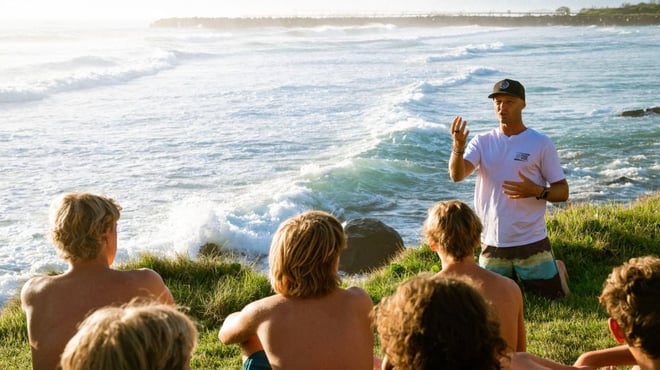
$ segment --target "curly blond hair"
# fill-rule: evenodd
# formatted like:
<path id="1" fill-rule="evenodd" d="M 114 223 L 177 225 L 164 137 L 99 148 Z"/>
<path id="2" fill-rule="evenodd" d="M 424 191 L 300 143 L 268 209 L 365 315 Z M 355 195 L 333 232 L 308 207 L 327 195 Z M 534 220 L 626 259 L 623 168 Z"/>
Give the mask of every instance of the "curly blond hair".
<path id="1" fill-rule="evenodd" d="M 338 263 L 341 252 L 346 248 L 347 239 L 340 221 L 331 214 L 321 211 L 309 211 L 297 216 L 292 217 L 281 224 L 275 234 L 269 252 L 269 259 L 271 282 L 274 291 L 288 297 L 311 298 L 325 295 L 341 284 L 338 272 Z"/>
<path id="2" fill-rule="evenodd" d="M 435 203 L 428 211 L 428 215 L 423 225 L 423 231 L 429 243 L 435 245 L 457 261 L 460 261 L 468 257 L 473 257 L 475 249 L 479 244 L 483 227 L 481 222 L 477 215 L 469 206 L 462 202 L 457 200 L 443 201 Z"/>
<path id="3" fill-rule="evenodd" d="M 494 313 L 486 301 L 468 278 L 455 276 L 445 277 L 428 274 L 421 274 L 401 284 L 394 295 L 387 297 L 372 311 L 376 328 L 381 340 L 381 349 L 387 357 L 388 364 L 397 370 L 438 370 L 447 369 L 458 370 L 479 369 L 483 370 L 500 369 L 500 357 L 504 355 L 507 348 L 506 342 L 500 335 L 499 324 Z"/>
<path id="4" fill-rule="evenodd" d="M 63 195 L 52 204 L 51 219 L 51 238 L 63 259 L 70 261 L 93 259 L 97 257 L 105 240 L 105 232 L 110 228 L 114 227 L 120 216 L 121 207 L 112 199 L 106 196 L 82 192 L 72 192 Z"/>
<path id="5" fill-rule="evenodd" d="M 621 266 L 615 267 L 604 283 L 604 287 L 599 300 L 611 317 L 618 323 L 624 334 L 627 342 L 630 346 L 639 348 L 648 356 L 655 359 L 660 358 L 660 258 L 652 255 L 638 258 L 632 258 Z"/>

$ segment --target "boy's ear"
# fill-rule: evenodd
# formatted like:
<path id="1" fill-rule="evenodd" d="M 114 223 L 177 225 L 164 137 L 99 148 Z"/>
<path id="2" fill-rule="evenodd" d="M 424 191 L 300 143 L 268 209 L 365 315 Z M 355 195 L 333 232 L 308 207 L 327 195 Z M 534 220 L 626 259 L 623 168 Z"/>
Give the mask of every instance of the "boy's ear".
<path id="1" fill-rule="evenodd" d="M 615 340 L 620 344 L 626 343 L 625 342 L 625 336 L 617 321 L 614 319 L 610 317 L 608 320 L 608 325 L 611 332 Z"/>
<path id="2" fill-rule="evenodd" d="M 429 241 L 429 246 L 432 251 L 437 252 L 438 249 L 436 245 L 435 244 L 435 243 Z"/>

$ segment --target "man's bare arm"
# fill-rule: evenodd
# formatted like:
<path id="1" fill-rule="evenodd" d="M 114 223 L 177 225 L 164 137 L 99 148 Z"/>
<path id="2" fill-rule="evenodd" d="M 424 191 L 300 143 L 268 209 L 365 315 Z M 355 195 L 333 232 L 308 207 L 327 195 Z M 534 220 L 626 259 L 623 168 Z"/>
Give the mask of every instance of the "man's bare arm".
<path id="1" fill-rule="evenodd" d="M 519 171 L 518 175 L 522 181 L 503 181 L 503 192 L 512 199 L 517 199 L 535 197 L 540 197 L 544 191 L 544 186 L 535 183 Z M 562 179 L 562 180 L 552 183 L 549 188 L 545 200 L 551 202 L 562 202 L 567 200 L 569 195 L 569 187 L 566 179 Z"/>
<path id="2" fill-rule="evenodd" d="M 557 182 L 551 184 L 549 193 L 546 199 L 550 202 L 563 202 L 568 200 L 569 194 L 569 186 L 567 181 L 568 180 L 564 179 Z"/>
<path id="3" fill-rule="evenodd" d="M 451 133 L 453 141 L 448 165 L 449 173 L 451 180 L 455 182 L 461 181 L 472 173 L 475 168 L 473 164 L 463 158 L 465 144 L 470 131 L 467 128 L 467 121 L 464 121 L 460 116 L 456 116 L 452 122 L 451 127 Z"/>

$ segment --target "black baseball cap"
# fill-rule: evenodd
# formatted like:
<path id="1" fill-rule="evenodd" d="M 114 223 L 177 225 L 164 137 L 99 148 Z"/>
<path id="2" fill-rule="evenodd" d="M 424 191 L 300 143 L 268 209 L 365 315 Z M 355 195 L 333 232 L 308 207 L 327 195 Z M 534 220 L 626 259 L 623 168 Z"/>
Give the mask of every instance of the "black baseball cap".
<path id="1" fill-rule="evenodd" d="M 515 80 L 508 79 L 504 79 L 496 83 L 493 88 L 493 92 L 487 97 L 491 99 L 495 96 L 501 94 L 509 95 L 517 97 L 525 101 L 525 90 L 523 85 L 519 82 Z"/>

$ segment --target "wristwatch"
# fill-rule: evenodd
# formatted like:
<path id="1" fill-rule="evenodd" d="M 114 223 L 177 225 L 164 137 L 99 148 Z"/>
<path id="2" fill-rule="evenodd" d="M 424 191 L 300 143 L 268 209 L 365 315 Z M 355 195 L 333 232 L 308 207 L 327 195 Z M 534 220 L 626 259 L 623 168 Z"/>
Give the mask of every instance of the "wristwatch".
<path id="1" fill-rule="evenodd" d="M 546 200 L 548 196 L 550 189 L 549 187 L 544 187 L 542 193 L 538 196 L 536 197 L 537 201 L 538 199 L 542 199 Z"/>

